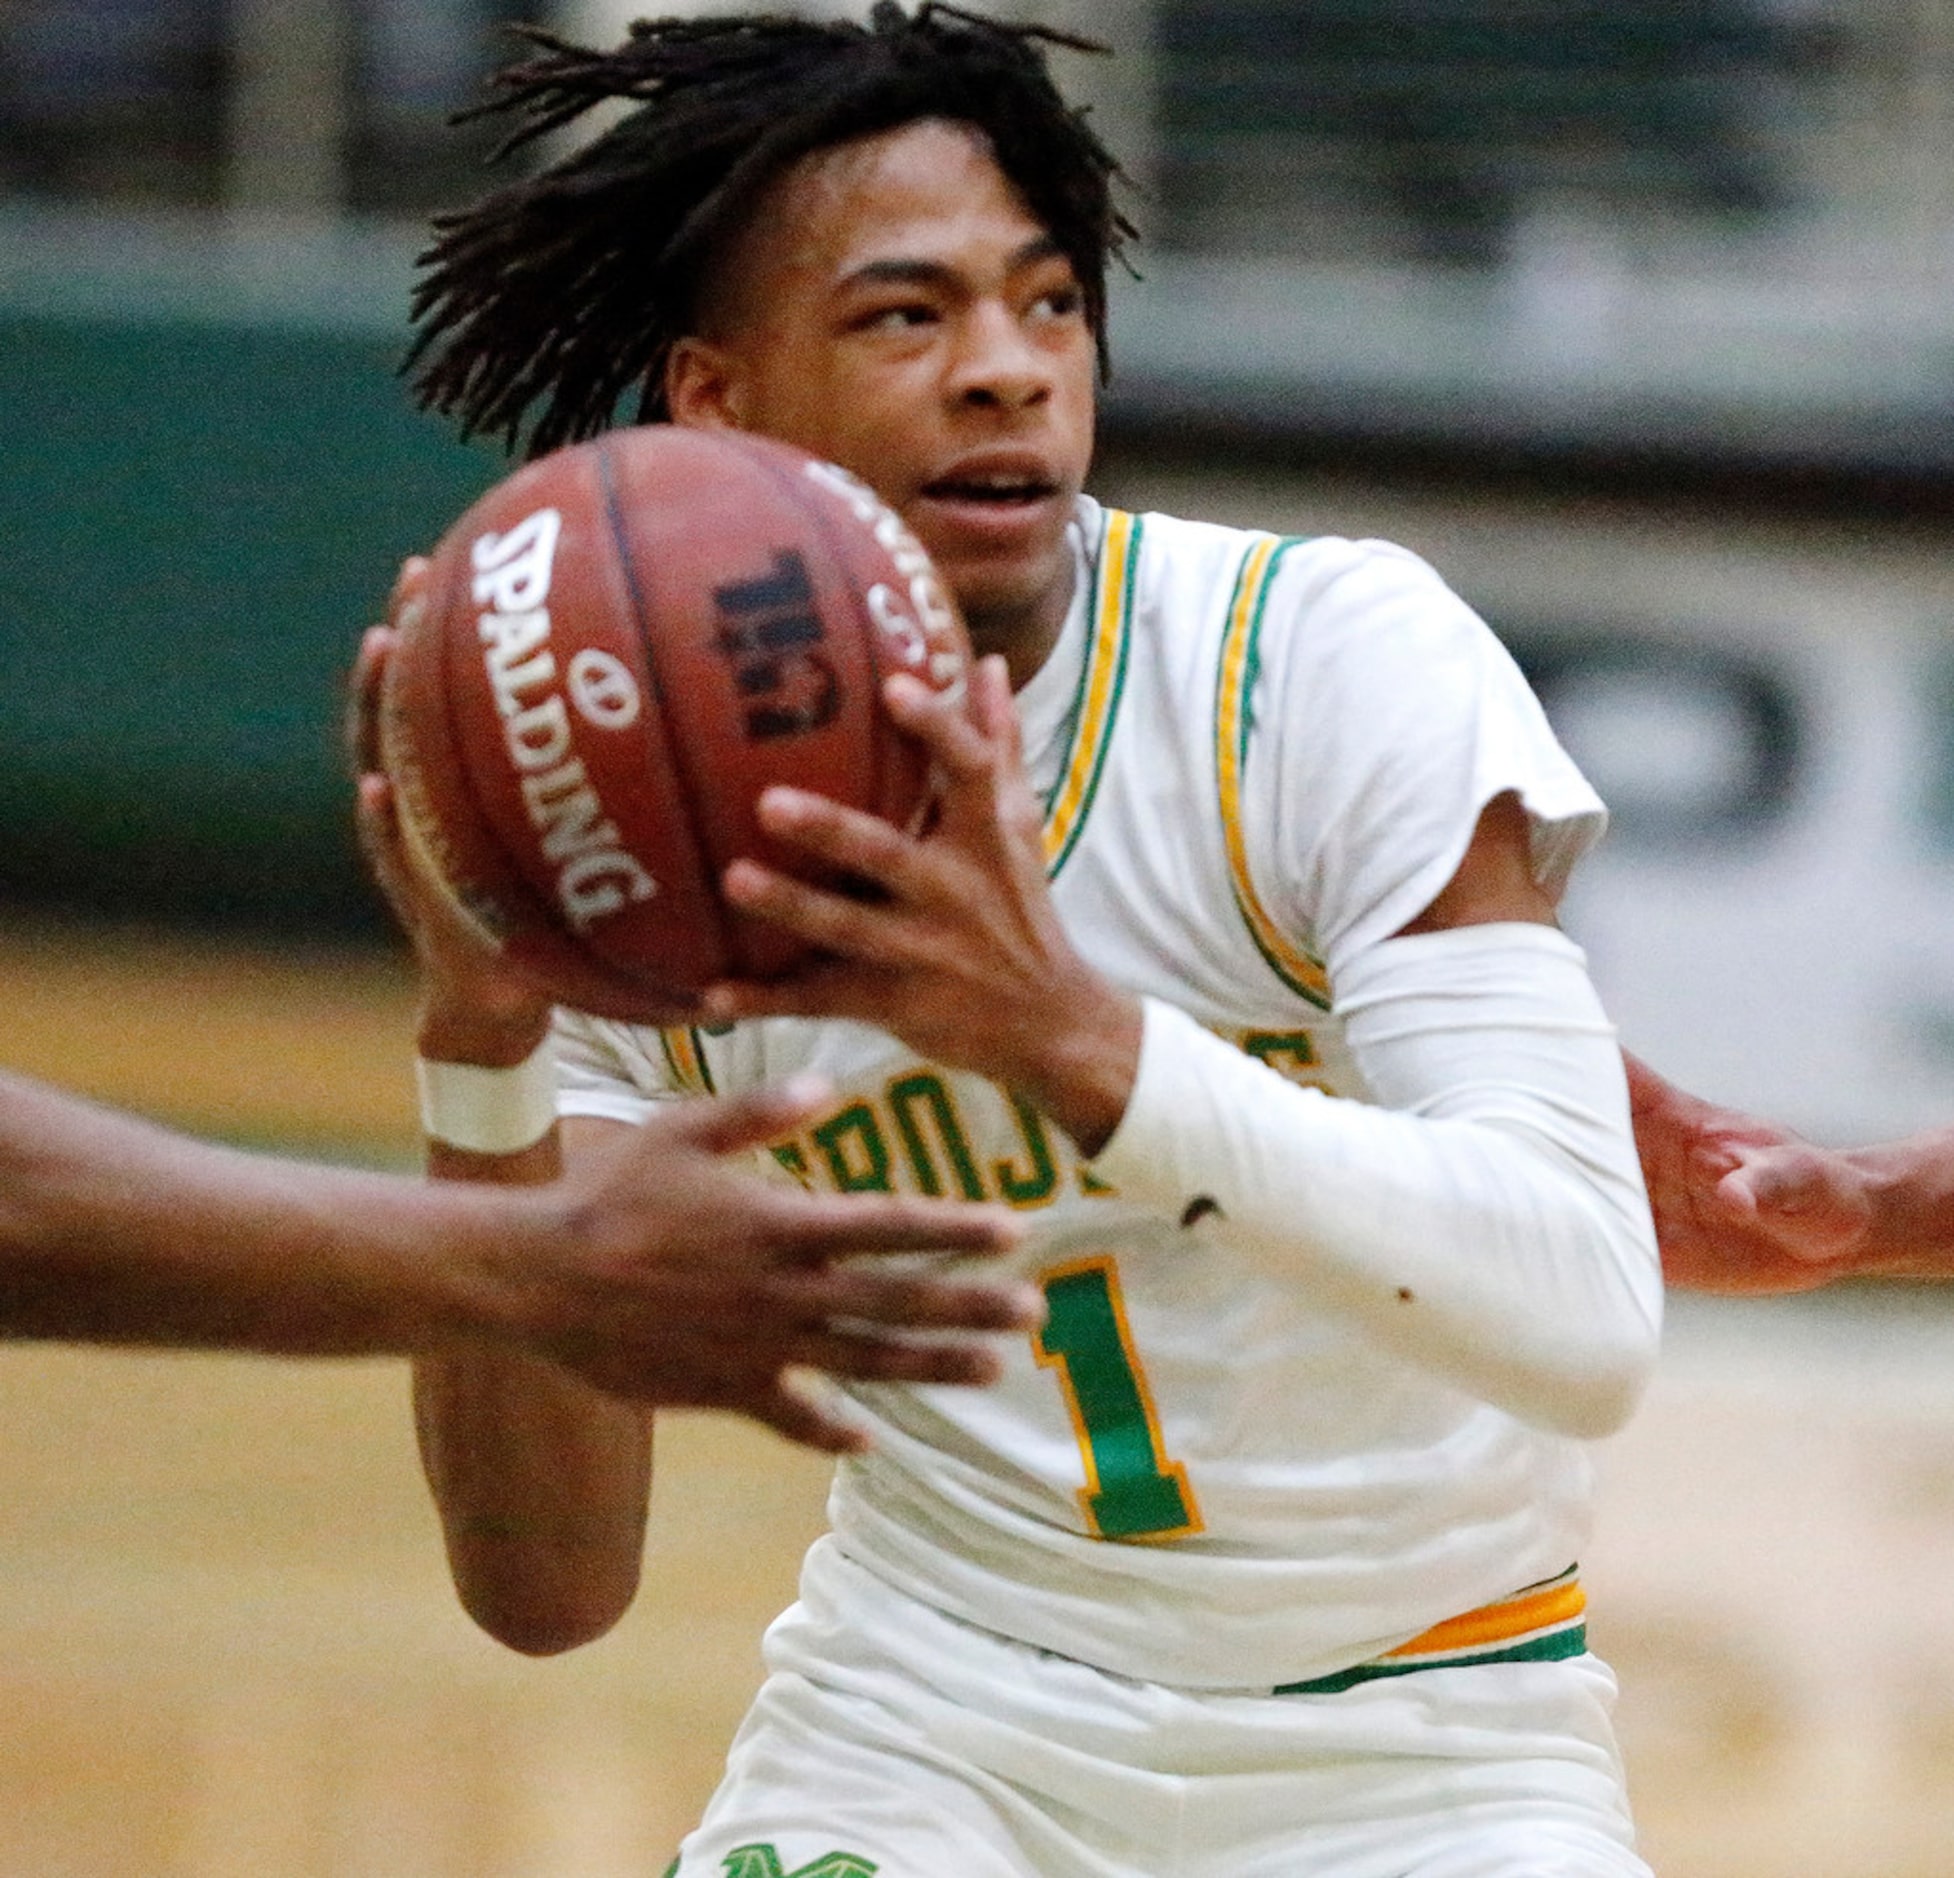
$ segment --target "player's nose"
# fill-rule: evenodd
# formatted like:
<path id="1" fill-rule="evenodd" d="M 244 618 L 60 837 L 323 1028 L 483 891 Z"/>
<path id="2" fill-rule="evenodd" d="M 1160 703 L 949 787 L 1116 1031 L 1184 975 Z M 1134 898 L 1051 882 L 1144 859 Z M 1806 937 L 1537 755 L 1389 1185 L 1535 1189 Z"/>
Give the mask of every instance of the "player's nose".
<path id="1" fill-rule="evenodd" d="M 950 389 L 957 402 L 1020 409 L 1036 406 L 1050 398 L 1054 385 L 1053 366 L 1010 306 L 986 300 L 973 307 L 964 323 L 950 375 Z"/>

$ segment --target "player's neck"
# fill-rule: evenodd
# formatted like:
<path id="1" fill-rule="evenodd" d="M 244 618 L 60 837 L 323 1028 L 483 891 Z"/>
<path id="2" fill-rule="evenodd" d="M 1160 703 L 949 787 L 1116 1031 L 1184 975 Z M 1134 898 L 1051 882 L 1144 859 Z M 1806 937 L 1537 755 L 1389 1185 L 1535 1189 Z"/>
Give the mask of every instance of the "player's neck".
<path id="1" fill-rule="evenodd" d="M 1067 617 L 1078 572 L 1070 555 L 1065 556 L 1058 578 L 1036 599 L 1020 604 L 988 608 L 965 606 L 965 617 L 973 646 L 980 655 L 1001 655 L 1005 659 L 1013 691 L 1020 690 L 1037 673 L 1058 643 Z"/>

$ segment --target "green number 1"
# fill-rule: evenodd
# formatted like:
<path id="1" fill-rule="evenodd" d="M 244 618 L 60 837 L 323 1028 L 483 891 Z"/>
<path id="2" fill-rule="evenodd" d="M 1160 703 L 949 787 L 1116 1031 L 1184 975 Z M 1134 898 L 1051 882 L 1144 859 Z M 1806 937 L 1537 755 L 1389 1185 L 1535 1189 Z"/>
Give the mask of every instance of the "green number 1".
<path id="1" fill-rule="evenodd" d="M 1156 1413 L 1132 1343 L 1113 1257 L 1100 1255 L 1048 1270 L 1040 1278 L 1048 1303 L 1048 1320 L 1033 1342 L 1038 1361 L 1059 1371 L 1083 1459 L 1087 1484 L 1078 1496 L 1092 1533 L 1104 1539 L 1173 1538 L 1201 1531 L 1202 1522 L 1183 1466 L 1165 1456 Z"/>

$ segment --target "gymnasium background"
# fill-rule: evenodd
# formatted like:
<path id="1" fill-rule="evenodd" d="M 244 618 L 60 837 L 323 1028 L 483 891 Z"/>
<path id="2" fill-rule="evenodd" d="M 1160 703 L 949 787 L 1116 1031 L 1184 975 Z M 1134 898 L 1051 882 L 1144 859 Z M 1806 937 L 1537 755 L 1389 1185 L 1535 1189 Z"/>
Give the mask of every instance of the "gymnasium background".
<path id="1" fill-rule="evenodd" d="M 1618 819 L 1568 912 L 1631 1044 L 1681 1081 L 1845 1142 L 1954 1120 L 1954 0 L 1075 0 L 1048 13 L 1118 45 L 1116 63 L 1067 62 L 1143 188 L 1144 278 L 1119 284 L 1101 494 L 1299 532 L 1383 533 L 1423 549 L 1510 639 Z M 409 413 L 393 375 L 420 218 L 470 191 L 481 139 L 440 128 L 496 53 L 487 0 L 0 0 L 0 1061 L 247 1143 L 408 1165 L 408 984 L 353 863 L 333 742 L 337 677 L 401 554 L 426 543 L 496 467 Z M 526 1663 L 477 1637 L 452 1604 L 415 1469 L 400 1370 L 14 1349 L 0 1359 L 0 1878 L 611 1878 L 658 1873 L 709 1784 L 821 1501 L 821 1466 L 728 1422 L 678 1420 L 663 1443 L 644 1599 L 615 1636 L 563 1662 Z M 1605 1447 L 1592 1628 L 1625 1682 L 1622 1723 L 1651 1858 L 1669 1878 L 1945 1878 L 1954 1862 L 1954 1327 L 1942 1292 L 1877 1287 L 1786 1303 L 1677 1306 L 1663 1377 L 1632 1432 Z M 632 9 L 568 0 L 532 15 L 601 39 Z"/>

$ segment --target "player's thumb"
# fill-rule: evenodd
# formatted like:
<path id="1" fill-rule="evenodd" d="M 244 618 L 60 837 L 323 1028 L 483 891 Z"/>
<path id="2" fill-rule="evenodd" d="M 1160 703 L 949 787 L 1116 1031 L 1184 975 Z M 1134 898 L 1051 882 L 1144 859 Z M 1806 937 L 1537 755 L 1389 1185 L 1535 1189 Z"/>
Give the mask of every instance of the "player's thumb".
<path id="1" fill-rule="evenodd" d="M 355 804 L 356 830 L 360 847 L 371 874 L 397 912 L 405 912 L 406 870 L 396 804 L 390 783 L 383 775 L 368 773 L 358 777 Z"/>

